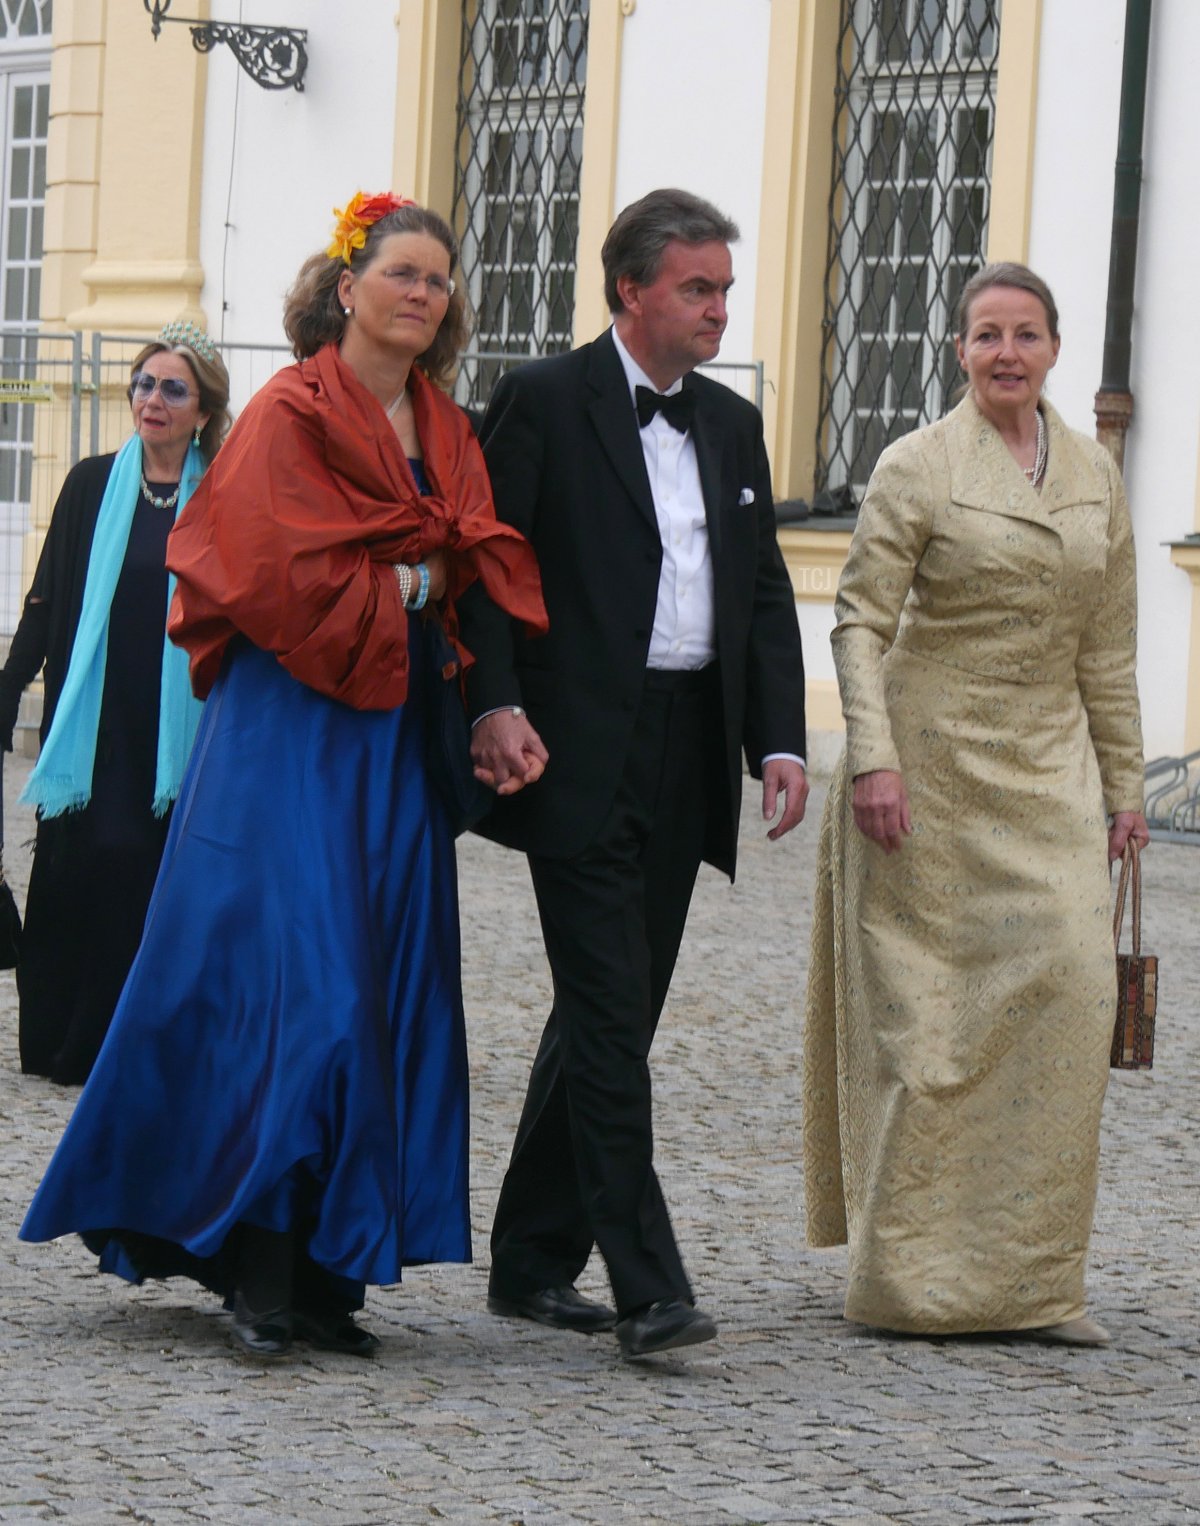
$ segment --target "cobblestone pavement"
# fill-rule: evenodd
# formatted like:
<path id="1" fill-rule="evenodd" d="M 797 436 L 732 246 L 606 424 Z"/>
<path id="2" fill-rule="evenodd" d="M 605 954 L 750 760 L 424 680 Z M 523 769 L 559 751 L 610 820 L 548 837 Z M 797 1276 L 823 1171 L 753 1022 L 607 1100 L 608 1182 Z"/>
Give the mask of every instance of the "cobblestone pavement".
<path id="1" fill-rule="evenodd" d="M 1164 957 L 1159 1062 L 1152 1074 L 1114 1077 L 1106 1111 L 1105 1162 L 1090 1275 L 1093 1310 L 1115 1334 L 1110 1350 L 1078 1351 L 979 1339 L 940 1342 L 880 1337 L 841 1321 L 845 1253 L 804 1248 L 799 1161 L 799 1028 L 817 814 L 787 844 L 767 845 L 748 800 L 742 872 L 735 889 L 705 871 L 655 1056 L 658 1160 L 698 1299 L 720 1321 L 720 1341 L 678 1356 L 629 1366 L 610 1337 L 584 1338 L 490 1317 L 484 1308 L 489 1217 L 548 995 L 523 861 L 474 839 L 461 847 L 466 989 L 473 1073 L 473 1216 L 477 1265 L 415 1271 L 402 1287 L 368 1294 L 368 1322 L 385 1340 L 376 1362 L 306 1352 L 266 1370 L 235 1355 L 216 1301 L 183 1282 L 135 1289 L 100 1275 L 77 1241 L 26 1247 L 15 1231 L 75 1096 L 18 1073 L 13 978 L 0 976 L 0 1123 L 4 1166 L 0 1195 L 0 1521 L 180 1523 L 552 1523 L 999 1522 L 1075 1520 L 1173 1524 L 1200 1515 L 1200 1087 L 1200 851 L 1157 844 L 1147 858 L 1147 947 Z M 30 819 L 9 808 L 7 866 L 21 886 L 27 871 Z M 10 799 L 28 766 L 9 760 Z M 584 1286 L 603 1293 L 602 1271 L 593 1264 Z"/>

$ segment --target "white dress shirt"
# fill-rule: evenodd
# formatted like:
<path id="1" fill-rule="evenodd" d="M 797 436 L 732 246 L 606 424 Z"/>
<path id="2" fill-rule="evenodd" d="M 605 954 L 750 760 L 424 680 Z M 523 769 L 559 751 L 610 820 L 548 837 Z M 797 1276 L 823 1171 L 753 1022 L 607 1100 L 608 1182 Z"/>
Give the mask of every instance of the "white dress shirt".
<path id="1" fill-rule="evenodd" d="M 716 659 L 714 577 L 697 456 L 690 430 L 683 434 L 667 422 L 661 412 L 639 431 L 662 545 L 663 558 L 647 666 L 656 669 L 695 670 L 705 666 Z M 628 352 L 614 326 L 611 333 L 629 385 L 631 402 L 636 411 L 636 386 L 659 390 Z M 804 766 L 804 759 L 792 753 L 768 753 L 761 762 L 783 757 Z M 683 389 L 680 378 L 665 393 L 671 396 Z"/>
<path id="2" fill-rule="evenodd" d="M 662 562 L 647 664 L 651 669 L 694 670 L 707 666 L 716 656 L 713 571 L 698 462 L 691 431 L 680 433 L 659 413 L 639 432 L 662 546 Z M 636 408 L 636 386 L 659 390 L 624 347 L 614 327 L 612 335 L 630 390 L 631 404 Z M 666 390 L 669 396 L 682 390 L 682 378 Z"/>

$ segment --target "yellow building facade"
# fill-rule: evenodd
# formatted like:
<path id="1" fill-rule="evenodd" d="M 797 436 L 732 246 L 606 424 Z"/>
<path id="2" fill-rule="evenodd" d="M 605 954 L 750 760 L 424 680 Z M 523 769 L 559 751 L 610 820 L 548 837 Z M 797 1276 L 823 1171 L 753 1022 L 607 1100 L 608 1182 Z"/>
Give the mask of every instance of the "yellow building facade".
<path id="1" fill-rule="evenodd" d="M 763 409 L 778 498 L 810 498 L 815 481 L 828 275 L 835 87 L 846 12 L 835 0 L 581 0 L 587 27 L 586 96 L 574 266 L 573 333 L 578 343 L 605 327 L 598 249 L 630 176 L 630 143 L 636 136 L 652 176 L 656 141 L 662 146 L 665 178 L 679 164 L 649 102 L 631 101 L 621 85 L 651 28 L 679 19 L 679 69 L 722 40 L 736 46 L 736 17 L 756 17 L 761 121 L 739 118 L 710 124 L 710 86 L 697 86 L 695 119 L 677 125 L 699 144 L 691 187 L 707 195 L 703 153 L 707 133 L 747 135 L 746 175 L 755 177 L 757 218 L 748 240 L 753 259 L 752 358 L 761 364 Z M 223 213 L 203 194 L 218 71 L 225 92 L 236 61 L 220 48 L 207 58 L 187 45 L 185 28 L 166 28 L 156 43 L 144 7 L 129 0 L 54 0 L 41 309 L 42 327 L 139 335 L 179 316 L 204 320 L 214 272 L 204 266 L 205 233 Z M 1075 265 L 1056 240 L 1056 149 L 1066 67 L 1063 37 L 1098 52 L 1097 110 L 1115 134 L 1112 33 L 1124 13 L 1119 0 L 1005 0 L 1000 7 L 986 255 L 1031 260 L 1058 290 L 1075 281 Z M 302 110 L 329 114 L 331 133 L 388 135 L 393 185 L 442 209 L 455 201 L 465 16 L 486 0 L 394 0 L 388 9 L 395 85 L 390 99 L 362 101 L 341 90 L 325 95 L 318 68 L 333 28 L 354 28 L 360 7 L 252 0 L 245 19 L 307 24 L 311 69 Z M 1200 749 L 1200 550 L 1186 539 L 1200 526 L 1200 400 L 1192 396 L 1192 440 L 1161 442 L 1153 414 L 1136 413 L 1127 468 L 1143 559 L 1143 600 L 1173 611 L 1165 681 L 1152 630 L 1143 626 L 1150 750 Z M 824 643 L 850 528 L 813 519 L 780 532 L 810 651 Z M 1161 145 L 1180 133 L 1188 100 L 1172 96 L 1174 54 L 1187 55 L 1196 19 L 1167 0 L 1156 19 L 1163 121 L 1156 125 Z M 841 719 L 831 664 L 815 660 L 809 693 L 811 725 L 818 734 L 839 732 Z M 237 153 L 270 176 L 287 150 L 262 136 L 238 141 Z M 1089 296 L 1063 346 L 1098 345 L 1104 315 Z M 1111 205 L 1112 153 L 1102 141 L 1085 172 L 1098 183 L 1093 209 Z M 1154 287 L 1140 309 L 1134 351 L 1147 355 L 1158 338 L 1143 318 L 1155 310 Z M 1105 229 L 1087 245 L 1091 284 L 1102 283 L 1107 260 Z M 1158 476 L 1142 471 L 1151 454 L 1170 457 L 1172 492 L 1163 506 Z M 1076 427 L 1090 427 L 1082 372 L 1065 411 Z M 191 17 L 225 14 L 220 0 L 176 0 Z M 49 503 L 39 493 L 31 549 Z M 1141 507 L 1153 490 L 1158 509 Z"/>

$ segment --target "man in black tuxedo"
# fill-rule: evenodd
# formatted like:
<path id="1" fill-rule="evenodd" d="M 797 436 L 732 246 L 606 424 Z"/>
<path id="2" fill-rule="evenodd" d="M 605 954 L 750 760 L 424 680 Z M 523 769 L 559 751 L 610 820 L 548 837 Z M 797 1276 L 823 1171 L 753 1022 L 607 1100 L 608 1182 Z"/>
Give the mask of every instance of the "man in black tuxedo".
<path id="1" fill-rule="evenodd" d="M 700 861 L 734 876 L 743 753 L 763 787 L 763 813 L 776 840 L 801 821 L 806 803 L 803 666 L 793 593 L 778 547 L 761 419 L 755 407 L 693 369 L 717 356 L 724 330 L 736 226 L 712 205 L 682 191 L 661 189 L 619 215 L 601 251 L 613 329 L 582 349 L 521 367 L 498 383 L 480 432 L 500 516 L 524 532 L 537 550 L 551 624 L 547 637 L 529 640 L 475 589 L 460 604 L 463 640 L 477 660 L 467 676 L 476 772 L 500 797 L 481 831 L 527 853 L 555 989 L 493 1227 L 489 1309 L 575 1330 L 615 1329 L 625 1355 L 635 1357 L 711 1339 L 716 1326 L 695 1306 L 653 1165 L 649 1049 L 673 970 Z M 607 1263 L 617 1312 L 583 1298 L 573 1286 L 595 1242 Z"/>

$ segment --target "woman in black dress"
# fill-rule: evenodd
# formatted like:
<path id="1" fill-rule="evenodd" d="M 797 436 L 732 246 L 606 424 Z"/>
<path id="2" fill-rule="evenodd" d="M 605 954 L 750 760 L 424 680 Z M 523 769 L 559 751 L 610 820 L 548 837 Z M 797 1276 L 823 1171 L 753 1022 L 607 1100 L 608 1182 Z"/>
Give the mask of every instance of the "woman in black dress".
<path id="1" fill-rule="evenodd" d="M 135 433 L 121 452 L 83 460 L 69 472 L 56 504 L 40 559 L 0 681 L 0 747 L 10 751 L 22 692 L 44 667 L 42 754 L 24 795 L 38 805 L 39 815 L 19 971 L 21 1069 L 72 1085 L 87 1080 L 137 948 L 169 821 L 199 712 L 186 681 L 186 657 L 164 641 L 169 592 L 165 558 L 167 534 L 229 428 L 227 371 L 208 336 L 190 323 L 172 323 L 134 358 L 129 394 Z"/>

